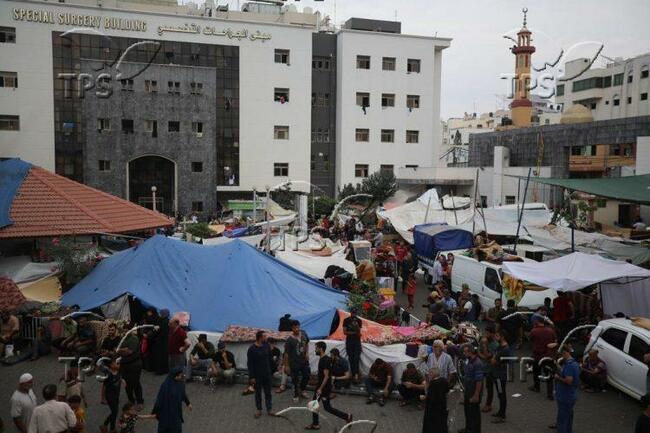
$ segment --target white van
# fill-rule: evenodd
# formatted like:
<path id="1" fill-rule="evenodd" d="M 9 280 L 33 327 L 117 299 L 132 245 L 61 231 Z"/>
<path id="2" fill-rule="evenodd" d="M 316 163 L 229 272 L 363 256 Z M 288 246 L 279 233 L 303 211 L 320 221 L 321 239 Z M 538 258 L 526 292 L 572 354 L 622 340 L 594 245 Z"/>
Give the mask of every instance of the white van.
<path id="1" fill-rule="evenodd" d="M 478 295 L 483 311 L 493 307 L 495 299 L 502 299 L 502 271 L 501 266 L 484 261 L 480 262 L 473 258 L 462 255 L 454 254 L 454 263 L 452 268 L 451 283 L 453 292 L 460 292 L 463 284 L 468 284 L 471 293 Z"/>

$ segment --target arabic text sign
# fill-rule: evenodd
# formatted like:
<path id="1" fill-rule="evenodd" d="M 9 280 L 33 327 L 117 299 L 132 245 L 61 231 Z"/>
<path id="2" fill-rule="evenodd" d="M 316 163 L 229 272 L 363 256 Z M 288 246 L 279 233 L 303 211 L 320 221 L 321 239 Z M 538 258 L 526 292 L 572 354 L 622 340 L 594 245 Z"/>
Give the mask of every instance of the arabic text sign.
<path id="1" fill-rule="evenodd" d="M 202 27 L 198 25 L 185 23 L 185 24 L 178 26 L 158 26 L 157 33 L 161 36 L 167 32 L 177 33 L 200 34 L 211 36 L 220 36 L 239 40 L 246 39 L 250 39 L 251 41 L 260 40 L 263 42 L 271 39 L 271 35 L 267 33 L 263 33 L 258 30 L 254 32 L 250 32 L 246 29 L 235 31 L 229 28 L 221 30 L 211 26 L 206 26 Z"/>

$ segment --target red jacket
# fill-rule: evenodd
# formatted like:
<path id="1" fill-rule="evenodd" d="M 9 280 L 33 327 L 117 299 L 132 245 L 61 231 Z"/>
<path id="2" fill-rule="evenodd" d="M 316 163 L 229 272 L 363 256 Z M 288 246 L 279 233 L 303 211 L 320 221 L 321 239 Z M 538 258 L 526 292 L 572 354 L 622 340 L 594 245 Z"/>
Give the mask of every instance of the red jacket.
<path id="1" fill-rule="evenodd" d="M 533 358 L 538 360 L 546 356 L 550 356 L 553 354 L 554 350 L 547 347 L 549 343 L 554 343 L 557 339 L 554 329 L 548 326 L 536 326 L 530 331 L 530 337 L 533 348 Z"/>

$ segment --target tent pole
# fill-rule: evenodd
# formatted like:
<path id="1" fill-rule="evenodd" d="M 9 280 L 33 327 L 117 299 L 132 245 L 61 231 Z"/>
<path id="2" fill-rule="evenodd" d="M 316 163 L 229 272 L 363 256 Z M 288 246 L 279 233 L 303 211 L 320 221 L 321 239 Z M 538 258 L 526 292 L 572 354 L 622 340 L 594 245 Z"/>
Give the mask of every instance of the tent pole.
<path id="1" fill-rule="evenodd" d="M 517 253 L 517 244 L 518 242 L 520 229 L 523 217 L 525 207 L 525 203 L 530 179 L 532 170 L 532 167 L 529 168 L 527 179 L 524 190 L 523 201 L 521 208 L 520 217 L 519 215 L 517 230 L 514 245 L 514 250 L 515 256 Z"/>
<path id="2" fill-rule="evenodd" d="M 427 206 L 423 223 L 424 225 L 427 222 L 428 216 L 429 211 L 431 202 L 431 196 L 430 194 Z"/>
<path id="3" fill-rule="evenodd" d="M 455 224 L 457 227 L 458 223 L 457 214 L 454 201 L 454 193 L 452 189 L 451 192 L 451 197 L 454 214 L 455 220 Z"/>
<path id="4" fill-rule="evenodd" d="M 475 179 L 475 184 L 473 204 L 474 209 L 473 213 L 472 226 L 472 235 L 474 235 L 475 229 L 475 218 L 477 210 L 477 202 L 478 186 L 479 170 L 477 167 Z"/>
<path id="5" fill-rule="evenodd" d="M 267 227 L 266 228 L 266 251 L 269 252 L 271 251 L 270 244 L 270 233 L 271 235 L 270 228 L 269 214 L 270 204 L 270 188 L 271 187 L 267 186 L 266 187 L 265 219 Z"/>

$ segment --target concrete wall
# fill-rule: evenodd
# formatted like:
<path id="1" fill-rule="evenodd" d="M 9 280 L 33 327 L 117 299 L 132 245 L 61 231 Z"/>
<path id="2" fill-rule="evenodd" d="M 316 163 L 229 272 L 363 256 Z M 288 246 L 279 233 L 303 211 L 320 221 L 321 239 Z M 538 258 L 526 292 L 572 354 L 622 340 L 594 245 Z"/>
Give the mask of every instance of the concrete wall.
<path id="1" fill-rule="evenodd" d="M 383 33 L 343 30 L 338 33 L 337 50 L 338 63 L 337 68 L 337 165 L 336 182 L 339 186 L 349 183 L 360 183 L 363 179 L 355 177 L 355 164 L 368 164 L 370 173 L 377 172 L 382 164 L 392 164 L 395 170 L 406 165 L 433 166 L 441 137 L 440 126 L 440 78 L 441 52 L 435 50 L 449 45 L 449 41 L 437 39 Z M 364 114 L 360 106 L 356 105 L 356 92 L 370 93 L 370 105 Z M 421 73 L 407 73 L 406 66 L 408 58 L 421 59 Z M 355 68 L 357 55 L 371 56 L 371 66 L 369 70 Z M 358 127 L 370 130 L 370 142 L 355 142 L 355 131 Z M 406 95 L 420 95 L 420 108 L 410 111 L 406 106 Z M 382 71 L 382 57 L 396 57 L 396 71 Z M 381 129 L 395 129 L 395 139 L 393 143 L 381 143 Z M 387 108 L 381 106 L 382 93 L 395 93 L 395 106 Z M 406 130 L 419 130 L 419 143 L 405 143 Z"/>
<path id="2" fill-rule="evenodd" d="M 636 156 L 636 175 L 650 174 L 650 136 L 637 137 Z M 641 218 L 648 224 L 650 221 L 650 206 L 640 206 Z"/>

